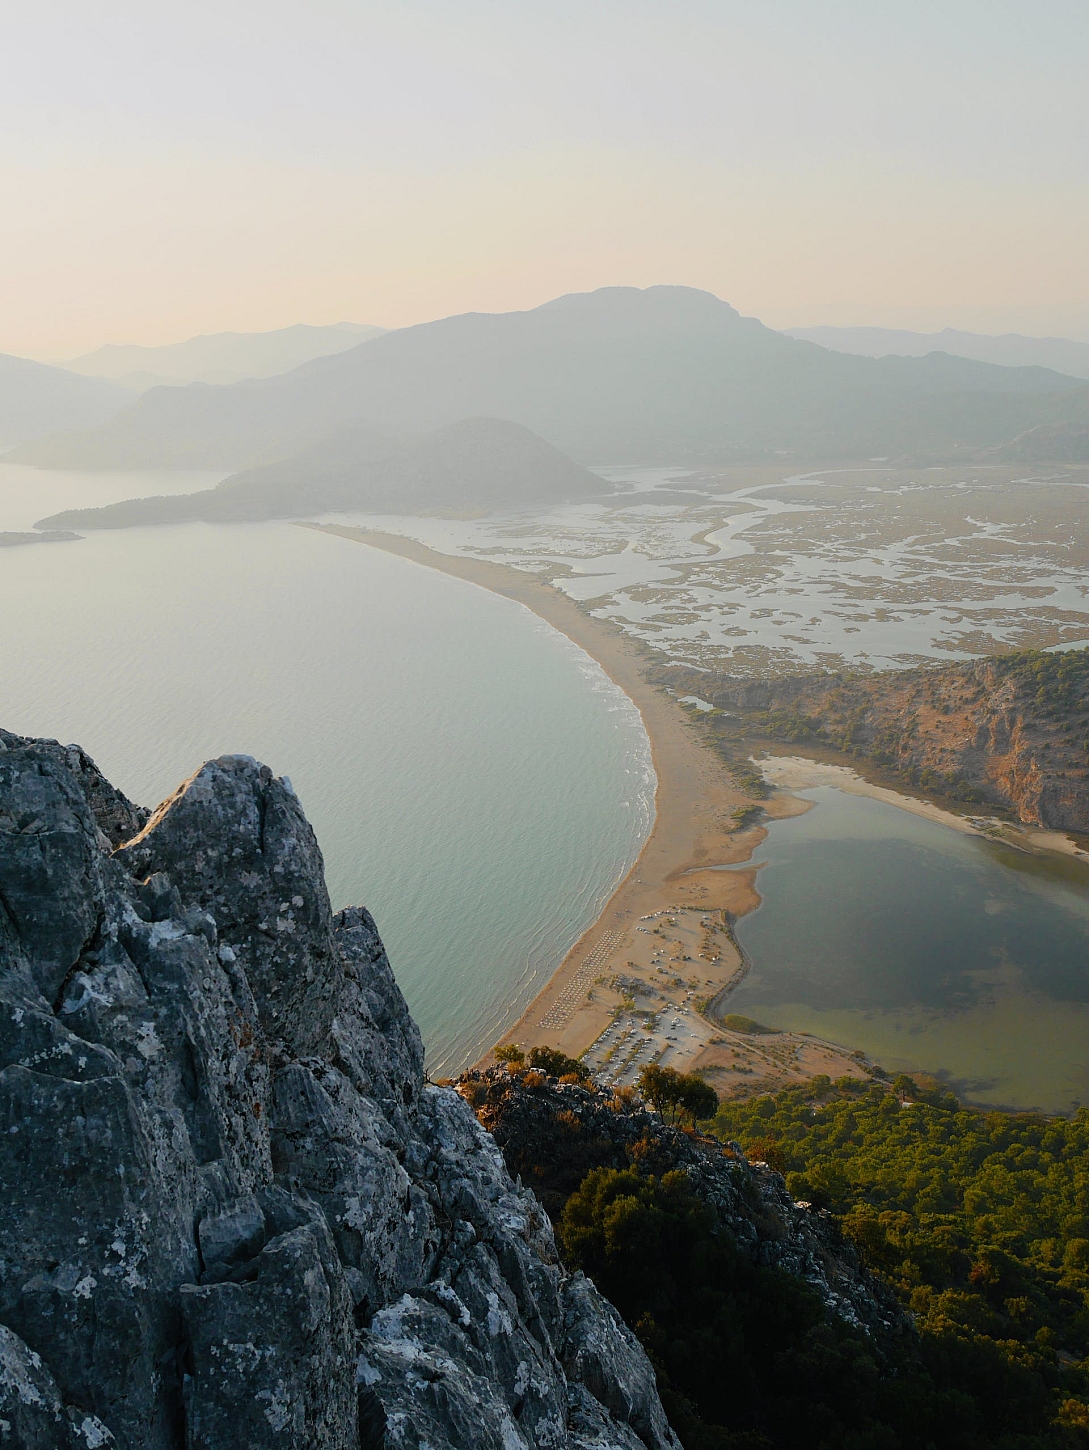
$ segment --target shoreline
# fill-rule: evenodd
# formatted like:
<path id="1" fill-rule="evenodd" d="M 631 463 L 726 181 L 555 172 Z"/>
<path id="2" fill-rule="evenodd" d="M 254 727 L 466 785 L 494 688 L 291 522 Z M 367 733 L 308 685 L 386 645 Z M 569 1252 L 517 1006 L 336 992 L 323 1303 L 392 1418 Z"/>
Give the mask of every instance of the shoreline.
<path id="1" fill-rule="evenodd" d="M 759 803 L 765 822 L 738 829 L 732 813 L 752 803 L 751 795 L 730 783 L 726 764 L 704 737 L 692 712 L 647 677 L 645 649 L 614 625 L 594 618 L 549 581 L 500 563 L 440 553 L 414 539 L 353 525 L 302 523 L 303 527 L 369 545 L 512 599 L 574 641 L 637 706 L 648 738 L 656 777 L 654 821 L 635 863 L 518 1018 L 478 1057 L 476 1066 L 491 1064 L 495 1045 L 550 1046 L 583 1061 L 601 1083 L 625 1088 L 651 1062 L 705 1075 L 721 1098 L 746 1097 L 804 1083 L 815 1076 L 870 1078 L 873 1064 L 865 1052 L 804 1032 L 769 1029 L 729 1017 L 729 996 L 750 969 L 733 931 L 735 921 L 760 905 L 753 854 L 766 838 L 768 821 L 807 812 L 813 803 L 790 792 L 824 784 L 880 800 L 963 833 L 999 841 L 1031 854 L 1055 852 L 1085 860 L 1087 855 L 1068 838 L 980 815 L 965 816 L 865 777 L 856 768 L 805 754 L 779 755 L 770 742 L 761 742 L 753 755 L 774 793 Z"/>
<path id="2" fill-rule="evenodd" d="M 823 760 L 814 755 L 772 753 L 769 746 L 769 753 L 755 759 L 766 779 L 777 789 L 797 790 L 828 785 L 848 793 L 879 800 L 905 811 L 962 833 L 1000 842 L 1031 854 L 1055 854 L 1072 857 L 1083 862 L 1089 861 L 1089 854 L 1065 833 L 1041 827 L 1027 826 L 983 814 L 985 807 L 980 807 L 972 814 L 959 814 L 923 797 L 912 795 L 869 779 L 853 766 Z"/>
<path id="3" fill-rule="evenodd" d="M 760 824 L 737 830 L 732 813 L 752 803 L 750 795 L 730 782 L 724 761 L 691 725 L 688 712 L 662 687 L 646 680 L 644 650 L 615 626 L 591 617 L 553 584 L 504 564 L 441 553 L 413 539 L 355 525 L 300 523 L 303 527 L 374 547 L 497 593 L 522 605 L 581 647 L 637 706 L 649 741 L 656 780 L 654 821 L 636 861 L 536 995 L 494 1045 L 550 1046 L 577 1058 L 599 1046 L 621 1018 L 632 1017 L 627 1033 L 639 1050 L 611 1073 L 616 1082 L 634 1078 L 649 1059 L 680 1068 L 766 1076 L 772 1042 L 799 1064 L 789 1078 L 812 1076 L 815 1071 L 866 1075 L 849 1053 L 820 1046 L 821 1061 L 809 1063 L 818 1045 L 788 1032 L 751 1038 L 701 1015 L 697 1004 L 723 1001 L 746 967 L 732 936 L 732 922 L 760 904 L 754 883 L 758 867 L 743 869 L 767 834 Z M 780 792 L 760 804 L 767 818 L 786 817 L 810 805 Z M 491 1045 L 477 1061 L 491 1061 Z M 615 1060 L 607 1044 L 600 1055 Z"/>

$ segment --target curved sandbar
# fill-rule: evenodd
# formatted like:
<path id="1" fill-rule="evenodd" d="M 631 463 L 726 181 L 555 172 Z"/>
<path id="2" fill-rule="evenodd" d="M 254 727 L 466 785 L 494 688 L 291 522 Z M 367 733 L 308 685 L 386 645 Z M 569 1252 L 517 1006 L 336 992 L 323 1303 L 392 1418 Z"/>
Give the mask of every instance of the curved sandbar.
<path id="1" fill-rule="evenodd" d="M 644 677 L 646 657 L 641 646 L 614 626 L 588 615 L 560 590 L 526 572 L 486 560 L 442 554 L 413 539 L 356 526 L 306 524 L 323 532 L 381 549 L 496 592 L 523 605 L 576 642 L 637 705 L 649 738 L 657 780 L 655 819 L 639 858 L 606 904 L 600 916 L 576 942 L 545 986 L 502 1038 L 524 1046 L 551 1045 L 577 1056 L 596 1042 L 626 998 L 646 1008 L 656 1004 L 663 1023 L 649 1036 L 641 1061 L 651 1053 L 671 1065 L 725 1070 L 725 1060 L 765 1060 L 766 1038 L 758 1045 L 719 1028 L 690 1009 L 696 998 L 720 998 L 742 964 L 721 923 L 724 910 L 738 917 L 760 903 L 754 884 L 756 869 L 722 870 L 746 862 L 766 834 L 759 826 L 736 832 L 732 815 L 751 798 L 731 783 L 720 757 L 704 742 L 677 701 Z M 769 816 L 787 815 L 806 805 L 779 795 L 763 804 Z M 799 1072 L 851 1070 L 852 1064 L 836 1056 Z M 687 999 L 690 1005 L 671 1043 L 671 1013 L 680 1013 Z"/>
<path id="2" fill-rule="evenodd" d="M 815 752 L 787 755 L 771 754 L 760 757 L 759 764 L 766 780 L 775 787 L 791 791 L 828 785 L 847 793 L 871 797 L 960 832 L 1002 841 L 1021 850 L 1035 854 L 1051 852 L 1089 862 L 1089 853 L 1071 836 L 1061 831 L 1023 825 L 986 815 L 986 806 L 977 806 L 971 814 L 949 810 L 924 796 L 908 795 L 905 791 L 892 788 L 862 773 L 867 763 L 863 763 L 861 769 L 832 761 Z"/>

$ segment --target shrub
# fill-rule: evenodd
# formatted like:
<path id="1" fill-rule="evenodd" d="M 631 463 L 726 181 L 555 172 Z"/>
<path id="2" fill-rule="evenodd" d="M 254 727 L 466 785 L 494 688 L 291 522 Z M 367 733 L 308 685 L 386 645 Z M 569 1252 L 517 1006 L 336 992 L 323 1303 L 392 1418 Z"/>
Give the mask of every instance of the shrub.
<path id="1" fill-rule="evenodd" d="M 590 1075 L 588 1069 L 579 1061 L 558 1050 L 544 1046 L 535 1046 L 529 1052 L 529 1063 L 533 1069 L 559 1079 L 572 1078 L 580 1082 L 588 1080 Z"/>
<path id="2" fill-rule="evenodd" d="M 679 1115 L 686 1115 L 694 1121 L 711 1117 L 717 1109 L 718 1097 L 713 1087 L 694 1074 L 682 1074 L 671 1068 L 651 1064 L 643 1069 L 639 1078 L 639 1087 L 643 1096 L 663 1116 L 669 1115 L 669 1121 L 675 1123 Z"/>
<path id="3" fill-rule="evenodd" d="M 775 1029 L 767 1027 L 741 1014 L 728 1014 L 722 1019 L 722 1025 L 732 1032 L 754 1035 L 773 1033 Z"/>

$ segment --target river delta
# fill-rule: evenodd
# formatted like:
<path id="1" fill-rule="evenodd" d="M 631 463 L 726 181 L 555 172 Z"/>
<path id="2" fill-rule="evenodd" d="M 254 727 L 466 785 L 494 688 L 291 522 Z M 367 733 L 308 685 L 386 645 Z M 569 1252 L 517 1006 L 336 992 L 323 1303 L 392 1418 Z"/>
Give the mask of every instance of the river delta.
<path id="1" fill-rule="evenodd" d="M 353 517 L 389 532 L 404 532 L 444 552 L 487 558 L 534 570 L 555 583 L 597 617 L 610 620 L 674 659 L 750 675 L 797 672 L 806 668 L 886 668 L 1023 647 L 1045 648 L 1089 639 L 1089 467 L 1032 472 L 1022 467 L 900 469 L 877 464 L 865 469 L 736 468 L 717 471 L 617 468 L 598 471 L 626 489 L 597 501 L 485 519 Z"/>
<path id="2" fill-rule="evenodd" d="M 1080 911 L 1089 879 L 1065 880 L 1048 897 L 1038 880 L 1074 867 L 1019 848 L 999 848 L 893 806 L 827 789 L 802 796 L 817 808 L 801 816 L 783 802 L 761 830 L 726 834 L 656 877 L 650 900 L 646 860 L 635 866 L 627 902 L 618 895 L 509 1035 L 529 1043 L 537 1037 L 582 1052 L 598 1073 L 623 1086 L 649 1061 L 709 1071 L 720 1091 L 746 1093 L 820 1071 L 859 1072 L 859 1057 L 939 1075 L 972 1102 L 1067 1110 L 1089 1097 L 1089 940 Z M 1025 647 L 1070 647 L 1089 638 L 1087 468 L 1051 470 L 1036 477 L 1022 468 L 894 470 L 877 462 L 869 470 L 600 470 L 630 487 L 612 498 L 505 518 L 357 519 L 421 541 L 448 557 L 509 565 L 552 583 L 578 605 L 591 632 L 582 642 L 605 659 L 614 646 L 593 625 L 608 625 L 655 657 L 754 676 L 820 669 L 888 668 Z M 705 1000 L 783 1031 L 757 1035 L 729 1032 L 694 1009 Z M 735 942 L 706 953 L 706 922 L 718 925 L 722 909 L 740 917 Z M 777 859 L 796 831 L 823 839 L 843 827 L 845 838 Z M 790 993 L 790 962 L 807 964 L 807 991 Z M 734 868 L 730 889 L 704 869 L 712 860 Z M 738 974 L 738 945 L 754 963 L 750 974 Z M 1062 985 L 1040 965 L 1061 958 Z M 1022 866 L 1041 861 L 1035 879 Z"/>

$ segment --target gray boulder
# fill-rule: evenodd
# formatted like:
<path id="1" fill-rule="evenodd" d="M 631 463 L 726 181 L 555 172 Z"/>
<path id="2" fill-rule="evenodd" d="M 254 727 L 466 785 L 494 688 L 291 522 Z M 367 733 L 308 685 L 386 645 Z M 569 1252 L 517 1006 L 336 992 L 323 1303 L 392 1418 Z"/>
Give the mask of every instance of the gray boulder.
<path id="1" fill-rule="evenodd" d="M 374 1450 L 428 1446 L 432 1450 L 678 1450 L 641 1346 L 585 1278 L 564 1274 L 542 1206 L 510 1178 L 496 1145 L 458 1094 L 425 1083 L 422 1046 L 368 913 L 330 911 L 320 851 L 290 784 L 246 756 L 227 756 L 206 765 L 150 816 L 115 792 L 78 748 L 0 733 L 0 1275 L 0 1448 L 176 1450 Z"/>

